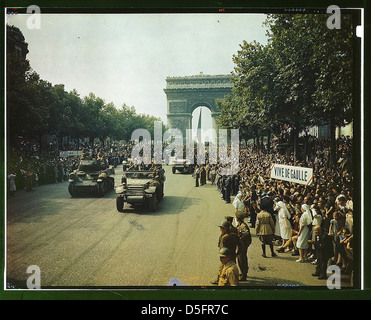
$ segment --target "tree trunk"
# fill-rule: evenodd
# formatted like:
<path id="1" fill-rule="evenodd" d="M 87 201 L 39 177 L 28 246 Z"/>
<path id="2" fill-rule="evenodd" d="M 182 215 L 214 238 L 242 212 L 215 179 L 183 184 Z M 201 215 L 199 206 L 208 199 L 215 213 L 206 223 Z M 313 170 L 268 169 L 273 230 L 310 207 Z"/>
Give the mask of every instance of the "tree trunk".
<path id="1" fill-rule="evenodd" d="M 297 152 L 298 136 L 298 131 L 295 126 L 295 128 L 293 128 L 293 148 L 294 160 L 296 163 L 297 157 Z"/>
<path id="2" fill-rule="evenodd" d="M 270 152 L 271 140 L 270 142 L 271 138 L 271 134 L 270 130 L 268 130 L 267 139 L 267 151 Z"/>
<path id="3" fill-rule="evenodd" d="M 307 165 L 307 149 L 308 139 L 307 132 L 304 137 L 303 153 L 303 160 L 305 164 L 306 167 Z"/>
<path id="4" fill-rule="evenodd" d="M 332 117 L 332 118 L 330 121 L 330 162 L 331 164 L 335 164 L 336 162 L 336 139 L 335 135 L 336 131 L 336 127 L 334 117 Z"/>

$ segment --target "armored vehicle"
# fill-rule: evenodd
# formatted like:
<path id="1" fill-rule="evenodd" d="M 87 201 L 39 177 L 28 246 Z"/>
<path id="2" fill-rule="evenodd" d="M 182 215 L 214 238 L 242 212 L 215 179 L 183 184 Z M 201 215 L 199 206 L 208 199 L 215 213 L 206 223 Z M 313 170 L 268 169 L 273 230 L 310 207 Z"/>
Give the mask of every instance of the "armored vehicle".
<path id="1" fill-rule="evenodd" d="M 178 171 L 182 173 L 193 173 L 194 171 L 194 165 L 190 163 L 190 161 L 186 159 L 176 159 L 173 164 L 172 169 L 172 173 L 174 174 Z"/>
<path id="2" fill-rule="evenodd" d="M 150 211 L 155 211 L 159 202 L 161 201 L 164 195 L 164 187 L 165 177 L 162 169 L 157 171 L 153 170 L 147 171 L 125 171 L 122 178 L 122 184 L 121 184 L 115 188 L 116 192 L 116 207 L 119 212 L 124 212 L 124 203 L 128 203 L 132 205 L 143 204 L 147 206 Z"/>
<path id="3" fill-rule="evenodd" d="M 114 174 L 114 167 L 109 165 L 102 160 L 90 159 L 82 159 L 79 163 L 78 168 L 69 174 L 69 182 L 68 191 L 72 197 L 78 196 L 80 194 L 92 194 L 102 196 L 106 193 L 114 188 L 114 178 L 110 176 Z"/>

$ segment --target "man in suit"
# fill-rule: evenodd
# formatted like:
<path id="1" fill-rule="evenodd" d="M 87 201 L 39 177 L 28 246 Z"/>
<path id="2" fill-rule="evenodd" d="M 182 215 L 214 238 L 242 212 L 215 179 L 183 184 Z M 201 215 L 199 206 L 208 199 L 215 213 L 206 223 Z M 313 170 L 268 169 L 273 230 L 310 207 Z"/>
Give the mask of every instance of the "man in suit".
<path id="1" fill-rule="evenodd" d="M 237 257 L 238 266 L 241 272 L 239 280 L 244 282 L 246 279 L 249 267 L 248 266 L 248 258 L 247 254 L 248 248 L 252 241 L 251 233 L 248 225 L 244 221 L 245 216 L 243 212 L 236 212 L 236 218 L 238 222 L 237 231 L 240 241 L 238 246 Z"/>
<path id="2" fill-rule="evenodd" d="M 320 279 L 327 279 L 326 273 L 327 269 L 327 265 L 330 258 L 334 256 L 333 248 L 332 239 L 327 233 L 322 230 L 321 226 L 317 225 L 313 227 L 313 231 L 315 234 L 315 240 L 307 240 L 311 243 L 314 244 L 317 256 L 318 262 L 315 273 L 311 275 L 316 276 Z"/>
<path id="3" fill-rule="evenodd" d="M 200 170 L 200 169 L 197 165 L 195 172 L 195 181 L 196 185 L 194 186 L 199 187 Z"/>
<path id="4" fill-rule="evenodd" d="M 227 202 L 225 203 L 231 203 L 231 198 L 230 200 L 231 192 L 231 186 L 232 182 L 231 180 L 231 176 L 228 176 L 225 181 L 225 199 L 223 199 Z"/>

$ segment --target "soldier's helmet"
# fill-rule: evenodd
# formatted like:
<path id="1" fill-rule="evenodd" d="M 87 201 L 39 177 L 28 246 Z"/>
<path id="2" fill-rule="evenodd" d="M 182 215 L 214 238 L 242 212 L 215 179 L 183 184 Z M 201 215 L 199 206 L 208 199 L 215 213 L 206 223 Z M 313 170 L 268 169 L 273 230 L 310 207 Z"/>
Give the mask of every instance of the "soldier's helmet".
<path id="1" fill-rule="evenodd" d="M 230 225 L 228 222 L 229 221 L 224 221 L 218 226 L 226 229 L 229 229 Z"/>
<path id="2" fill-rule="evenodd" d="M 231 257 L 231 252 L 228 248 L 224 247 L 220 249 L 219 254 L 220 257 Z"/>

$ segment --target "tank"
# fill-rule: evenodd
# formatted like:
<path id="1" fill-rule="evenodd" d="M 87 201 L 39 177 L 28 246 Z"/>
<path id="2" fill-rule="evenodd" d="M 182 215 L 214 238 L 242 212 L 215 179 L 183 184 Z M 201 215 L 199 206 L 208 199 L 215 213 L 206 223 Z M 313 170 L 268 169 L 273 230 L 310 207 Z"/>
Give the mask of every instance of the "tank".
<path id="1" fill-rule="evenodd" d="M 114 189 L 114 179 L 111 175 L 115 174 L 114 167 L 109 165 L 103 160 L 89 159 L 84 159 L 79 162 L 78 168 L 69 174 L 69 183 L 68 190 L 71 196 L 75 197 L 82 194 L 89 194 L 98 196 L 102 196 L 108 192 Z"/>

